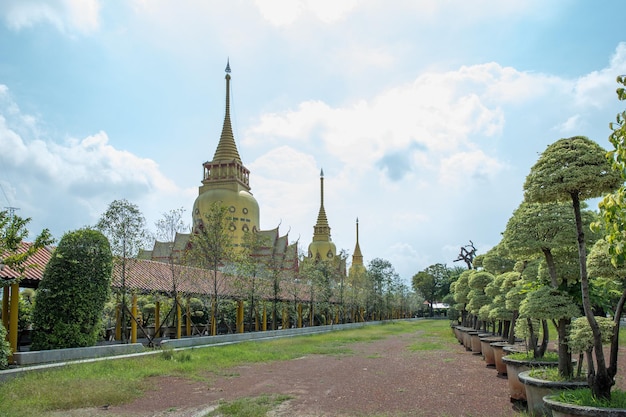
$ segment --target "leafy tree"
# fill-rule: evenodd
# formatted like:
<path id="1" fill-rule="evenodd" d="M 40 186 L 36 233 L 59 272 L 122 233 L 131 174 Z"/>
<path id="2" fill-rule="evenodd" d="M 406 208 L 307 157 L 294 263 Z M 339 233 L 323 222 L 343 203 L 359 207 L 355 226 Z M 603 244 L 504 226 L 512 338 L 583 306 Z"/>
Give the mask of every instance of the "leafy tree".
<path id="1" fill-rule="evenodd" d="M 248 301 L 248 315 L 249 331 L 251 331 L 259 301 L 262 295 L 266 293 L 268 289 L 268 283 L 266 275 L 268 272 L 265 265 L 252 255 L 267 245 L 267 240 L 260 234 L 256 232 L 246 232 L 243 236 L 239 252 L 235 254 L 236 276 L 232 279 L 237 291 L 242 298 Z M 280 287 L 277 284 L 279 292 Z M 272 259 L 276 255 L 273 254 Z"/>
<path id="2" fill-rule="evenodd" d="M 26 270 L 34 266 L 29 260 L 36 252 L 45 246 L 51 245 L 54 241 L 48 229 L 45 229 L 36 237 L 34 242 L 28 246 L 27 250 L 21 250 L 22 242 L 30 235 L 27 226 L 32 218 L 23 218 L 11 213 L 5 209 L 0 212 L 0 264 L 8 267 L 22 276 Z M 4 342 L 4 336 L 2 336 L 2 342 L 0 342 L 0 368 L 2 362 L 6 361 L 11 352 L 11 343 L 17 344 L 19 323 L 14 329 L 10 329 L 11 334 L 8 352 L 2 346 Z M 19 278 L 16 280 L 4 280 L 3 285 L 19 283 Z"/>
<path id="3" fill-rule="evenodd" d="M 122 339 L 126 342 L 126 315 L 128 311 L 126 299 L 126 280 L 127 272 L 135 265 L 136 257 L 140 249 L 144 246 L 151 237 L 149 232 L 146 227 L 146 220 L 137 205 L 131 203 L 125 199 L 112 201 L 100 218 L 95 228 L 101 231 L 108 239 L 114 260 L 121 268 L 121 309 Z"/>
<path id="4" fill-rule="evenodd" d="M 445 295 L 443 291 L 447 283 L 449 291 L 449 283 L 450 271 L 446 265 L 442 264 L 434 264 L 419 272 L 413 276 L 412 281 L 413 290 L 420 293 L 429 304 L 431 318 L 434 314 L 433 305 L 437 300 L 441 300 Z"/>
<path id="5" fill-rule="evenodd" d="M 466 298 L 468 299 L 466 308 L 476 319 L 475 328 L 479 328 L 479 322 L 478 322 L 480 310 L 482 307 L 490 303 L 490 299 L 485 292 L 486 287 L 496 278 L 491 273 L 484 271 L 472 270 L 468 278 L 469 291 Z"/>
<path id="6" fill-rule="evenodd" d="M 503 243 L 513 257 L 520 260 L 530 260 L 542 257 L 549 275 L 548 279 L 551 290 L 536 287 L 537 292 L 531 292 L 526 296 L 530 298 L 521 306 L 520 315 L 522 319 L 554 320 L 558 334 L 559 372 L 563 377 L 571 377 L 573 373 L 571 353 L 567 344 L 567 331 L 572 317 L 578 316 L 578 309 L 574 306 L 572 297 L 557 289 L 568 291 L 568 284 L 578 283 L 579 271 L 574 271 L 569 267 L 573 264 L 571 256 L 576 245 L 577 235 L 574 214 L 570 206 L 563 202 L 536 203 L 522 202 L 508 221 L 503 237 Z M 543 356 L 547 343 L 547 326 L 542 322 L 545 345 L 533 349 L 536 359 Z M 581 210 L 581 218 L 587 229 L 594 218 L 593 213 L 587 210 Z M 586 233 L 587 244 L 592 244 L 597 238 L 595 233 Z M 534 348 L 533 326 L 528 322 L 531 344 Z M 581 208 L 585 207 L 585 203 L 581 203 Z"/>
<path id="7" fill-rule="evenodd" d="M 586 254 L 585 236 L 581 214 L 581 201 L 601 196 L 616 189 L 622 181 L 619 172 L 612 169 L 605 156 L 606 152 L 596 143 L 585 137 L 578 136 L 559 140 L 547 147 L 531 170 L 525 181 L 524 188 L 526 201 L 543 203 L 571 201 L 574 212 L 577 235 L 581 287 L 583 308 L 597 342 L 595 348 L 597 369 L 588 369 L 588 381 L 594 395 L 600 398 L 610 398 L 610 389 L 614 382 L 614 376 L 609 373 L 602 349 L 600 330 L 593 313 L 589 293 L 589 284 L 586 263 Z"/>
<path id="8" fill-rule="evenodd" d="M 172 289 L 170 295 L 174 301 L 173 308 L 169 310 L 165 318 L 161 324 L 161 326 L 167 322 L 170 314 L 174 316 L 172 322 L 176 325 L 177 318 L 175 313 L 178 306 L 182 307 L 178 292 L 178 285 L 183 274 L 180 256 L 173 246 L 176 238 L 177 234 L 189 230 L 190 226 L 183 219 L 185 208 L 178 208 L 162 214 L 161 218 L 155 222 L 157 240 L 170 243 L 172 246 L 169 251 L 167 261 L 169 268 L 169 277 L 161 277 L 167 279 L 172 283 Z M 151 338 L 149 337 L 151 343 Z"/>
<path id="9" fill-rule="evenodd" d="M 23 240 L 29 236 L 27 225 L 31 220 L 31 218 L 23 218 L 14 214 L 10 214 L 6 209 L 0 212 L 0 263 L 22 274 L 31 266 L 28 261 L 37 251 L 47 245 L 51 245 L 54 241 L 48 229 L 44 229 L 35 239 L 26 251 L 18 251 Z"/>
<path id="10" fill-rule="evenodd" d="M 393 293 L 393 283 L 397 280 L 398 275 L 391 263 L 389 261 L 379 258 L 375 258 L 369 262 L 367 269 L 367 275 L 369 283 L 369 287 L 373 302 L 374 311 L 378 313 L 380 320 L 383 316 L 387 316 L 391 312 L 390 305 L 391 297 Z"/>
<path id="11" fill-rule="evenodd" d="M 112 266 L 112 253 L 108 242 L 101 232 L 91 229 L 81 229 L 76 231 L 65 233 L 44 272 L 43 278 L 39 286 L 36 304 L 33 313 L 33 350 L 42 350 L 95 345 L 98 338 L 103 310 L 109 295 Z"/>
<path id="12" fill-rule="evenodd" d="M 498 275 L 503 273 L 512 271 L 515 264 L 515 260 L 511 258 L 509 251 L 505 248 L 502 241 L 495 246 L 483 255 L 480 255 L 476 257 L 477 262 L 479 258 L 483 269 L 488 272 L 492 273 L 494 275 Z"/>
<path id="13" fill-rule="evenodd" d="M 192 235 L 185 255 L 188 262 L 195 266 L 211 271 L 213 289 L 211 311 L 211 335 L 217 334 L 217 321 L 220 311 L 219 304 L 223 283 L 218 278 L 218 274 L 225 265 L 232 266 L 236 253 L 233 244 L 233 233 L 229 231 L 228 209 L 219 202 L 214 202 Z"/>

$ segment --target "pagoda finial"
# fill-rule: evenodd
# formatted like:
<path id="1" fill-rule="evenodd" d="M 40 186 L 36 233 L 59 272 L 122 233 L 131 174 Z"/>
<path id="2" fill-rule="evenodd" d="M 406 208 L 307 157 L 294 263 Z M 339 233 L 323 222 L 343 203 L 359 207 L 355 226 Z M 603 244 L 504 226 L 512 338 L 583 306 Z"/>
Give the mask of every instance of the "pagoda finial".
<path id="1" fill-rule="evenodd" d="M 231 70 L 228 58 L 226 69 L 225 68 L 226 74 L 225 114 L 222 132 L 213 160 L 216 161 L 230 161 L 235 160 L 241 163 L 241 159 L 238 152 L 234 138 L 230 115 L 230 84 L 231 76 L 230 74 Z"/>

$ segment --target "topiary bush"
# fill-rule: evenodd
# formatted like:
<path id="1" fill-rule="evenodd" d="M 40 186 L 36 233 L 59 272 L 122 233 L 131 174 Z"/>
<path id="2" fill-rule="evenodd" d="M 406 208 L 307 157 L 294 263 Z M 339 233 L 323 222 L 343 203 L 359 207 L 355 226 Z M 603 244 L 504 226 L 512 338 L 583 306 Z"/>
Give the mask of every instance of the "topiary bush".
<path id="1" fill-rule="evenodd" d="M 101 232 L 86 228 L 64 234 L 59 244 L 46 268 L 37 293 L 37 299 L 33 313 L 33 339 L 32 350 L 40 350 L 92 346 L 97 342 L 101 328 L 100 324 L 105 304 L 109 297 L 112 266 L 112 257 L 109 242 Z"/>
<path id="2" fill-rule="evenodd" d="M 8 359 L 12 352 L 10 346 L 9 342 L 6 340 L 7 332 L 2 323 L 0 321 L 0 369 L 4 369 L 8 367 Z"/>

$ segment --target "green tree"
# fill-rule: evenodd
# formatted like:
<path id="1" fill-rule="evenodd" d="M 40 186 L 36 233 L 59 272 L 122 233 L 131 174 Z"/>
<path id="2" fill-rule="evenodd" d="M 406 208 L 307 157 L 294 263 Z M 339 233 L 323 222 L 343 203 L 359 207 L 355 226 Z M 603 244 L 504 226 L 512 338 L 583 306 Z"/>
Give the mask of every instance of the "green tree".
<path id="1" fill-rule="evenodd" d="M 586 249 L 581 210 L 581 201 L 601 196 L 616 189 L 622 181 L 619 172 L 612 170 L 605 156 L 607 152 L 596 143 L 585 137 L 577 136 L 576 137 L 561 139 L 548 146 L 532 168 L 524 183 L 525 200 L 529 202 L 549 203 L 571 201 L 574 212 L 577 235 L 582 301 L 585 313 L 597 342 L 595 349 L 597 369 L 588 369 L 588 382 L 594 394 L 600 398 L 610 398 L 610 389 L 615 380 L 608 372 L 602 346 L 600 330 L 593 313 L 589 295 L 589 284 L 586 266 Z"/>
<path id="2" fill-rule="evenodd" d="M 27 269 L 32 267 L 29 260 L 37 251 L 47 245 L 51 245 L 54 241 L 48 229 L 45 229 L 36 237 L 34 242 L 24 251 L 20 250 L 22 242 L 30 235 L 27 226 L 32 218 L 23 218 L 14 214 L 10 214 L 6 209 L 0 212 L 0 264 L 4 265 L 8 267 L 22 275 Z"/>
<path id="3" fill-rule="evenodd" d="M 391 313 L 391 307 L 390 303 L 393 293 L 394 288 L 393 283 L 397 280 L 398 275 L 393 266 L 387 259 L 375 258 L 369 262 L 367 269 L 367 276 L 372 297 L 374 310 L 377 314 L 379 319 L 386 317 Z"/>
<path id="4" fill-rule="evenodd" d="M 256 232 L 245 232 L 243 237 L 239 252 L 235 254 L 235 261 L 236 275 L 233 280 L 234 285 L 239 296 L 248 301 L 248 317 L 249 331 L 252 331 L 252 327 L 260 299 L 268 292 L 269 283 L 266 276 L 268 272 L 265 264 L 273 261 L 260 262 L 262 261 L 253 255 L 267 247 L 269 240 Z M 272 247 L 272 259 L 276 256 Z M 280 266 L 276 265 L 279 272 L 280 272 Z M 277 284 L 279 292 L 280 287 Z"/>
<path id="5" fill-rule="evenodd" d="M 5 209 L 0 212 L 0 265 L 5 266 L 18 273 L 21 278 L 27 269 L 34 267 L 30 260 L 35 253 L 45 246 L 51 245 L 54 241 L 48 229 L 44 229 L 24 251 L 22 243 L 30 235 L 27 226 L 32 218 L 23 218 L 11 213 Z M 4 348 L 6 332 L 5 328 L 5 336 L 0 335 L 2 341 L 0 343 L 0 369 L 2 364 L 8 361 L 8 357 L 11 353 L 10 342 L 8 348 Z M 17 343 L 18 336 L 17 332 L 19 325 L 13 330 L 11 330 L 13 343 Z M 10 284 L 19 283 L 20 278 L 13 280 L 4 280 L 3 284 L 6 286 Z"/>
<path id="6" fill-rule="evenodd" d="M 413 290 L 420 293 L 429 304 L 430 316 L 434 317 L 433 305 L 436 301 L 441 300 L 446 295 L 445 286 L 448 286 L 447 290 L 449 291 L 449 287 L 450 269 L 444 264 L 439 263 L 430 266 L 414 275 L 412 278 L 412 286 Z"/>
<path id="7" fill-rule="evenodd" d="M 574 214 L 570 205 L 564 202 L 533 203 L 522 202 L 508 221 L 503 237 L 503 244 L 514 258 L 525 261 L 542 258 L 546 266 L 550 290 L 541 288 L 540 273 L 536 280 L 539 285 L 534 287 L 537 292 L 528 292 L 528 299 L 520 311 L 522 319 L 554 320 L 558 335 L 559 373 L 564 377 L 571 377 L 573 373 L 571 354 L 567 342 L 567 332 L 572 318 L 578 315 L 578 311 L 571 296 L 562 292 L 570 290 L 570 285 L 578 284 L 579 271 L 572 271 L 571 266 L 576 259 L 571 257 L 577 244 L 577 234 Z M 584 227 L 588 229 L 595 215 L 587 210 L 581 210 L 581 217 Z M 598 239 L 596 234 L 590 232 L 584 235 L 589 245 Z M 542 349 L 533 349 L 536 357 L 542 357 L 546 347 L 542 343 Z M 530 320 L 528 326 L 531 340 L 534 339 L 532 325 Z M 547 326 L 543 322 L 544 340 L 547 345 Z M 581 208 L 585 207 L 585 203 L 581 203 Z"/>
<path id="8" fill-rule="evenodd" d="M 172 321 L 173 325 L 177 326 L 177 314 L 175 314 L 178 306 L 182 307 L 181 301 L 179 297 L 178 289 L 179 283 L 183 275 L 183 268 L 181 264 L 180 248 L 174 248 L 177 233 L 182 233 L 190 229 L 190 225 L 183 220 L 185 208 L 178 208 L 162 214 L 162 217 L 155 222 L 155 231 L 156 239 L 170 244 L 167 261 L 168 267 L 167 277 L 158 277 L 171 281 L 171 291 L 170 295 L 174 302 L 173 308 L 169 310 L 167 315 L 160 325 L 161 327 L 167 323 L 169 316 L 173 316 Z M 153 338 L 148 337 L 150 344 Z"/>
<path id="9" fill-rule="evenodd" d="M 219 202 L 214 202 L 192 235 L 185 255 L 188 263 L 207 270 L 211 272 L 212 287 L 211 320 L 211 335 L 217 334 L 217 321 L 220 314 L 220 308 L 219 303 L 224 283 L 220 280 L 218 276 L 225 267 L 232 267 L 236 252 L 233 243 L 233 234 L 228 228 L 230 222 L 228 209 Z"/>
<path id="10" fill-rule="evenodd" d="M 621 270 L 626 264 L 626 199 L 626 138 L 626 111 L 622 111 L 616 115 L 616 121 L 609 125 L 611 132 L 608 140 L 614 148 L 606 155 L 614 174 L 619 176 L 619 185 L 604 197 L 599 204 L 601 220 L 601 225 L 605 227 L 608 254 L 614 267 Z M 607 365 L 603 354 L 602 345 L 603 339 L 600 327 L 593 316 L 588 311 L 587 306 L 590 302 L 585 303 L 585 313 L 592 331 L 594 341 L 593 350 L 595 354 L 595 367 L 590 363 L 589 379 L 592 392 L 600 398 L 610 398 L 610 389 L 614 382 L 614 378 L 617 371 L 617 355 L 619 344 L 619 323 L 626 298 L 626 287 L 622 286 L 622 294 L 615 308 L 613 332 L 611 339 L 610 357 Z M 619 85 L 616 91 L 619 101 L 626 101 L 626 76 L 621 75 L 616 78 Z M 589 288 L 583 288 L 583 300 L 586 292 L 589 299 Z M 595 226 L 600 228 L 600 223 Z"/>
<path id="11" fill-rule="evenodd" d="M 136 265 L 136 257 L 140 249 L 146 245 L 151 236 L 146 227 L 146 220 L 137 205 L 131 203 L 125 199 L 112 201 L 107 209 L 101 216 L 96 226 L 108 239 L 115 263 L 120 266 L 121 274 L 121 308 L 122 340 L 126 342 L 126 314 L 131 314 L 128 310 L 126 298 L 126 279 L 128 272 Z"/>
<path id="12" fill-rule="evenodd" d="M 101 232 L 91 229 L 81 229 L 76 231 L 65 233 L 44 272 L 43 278 L 39 286 L 36 302 L 33 313 L 33 350 L 42 350 L 75 347 L 91 346 L 96 344 L 101 329 L 100 325 L 105 304 L 109 296 L 112 267 L 112 253 L 108 242 Z"/>

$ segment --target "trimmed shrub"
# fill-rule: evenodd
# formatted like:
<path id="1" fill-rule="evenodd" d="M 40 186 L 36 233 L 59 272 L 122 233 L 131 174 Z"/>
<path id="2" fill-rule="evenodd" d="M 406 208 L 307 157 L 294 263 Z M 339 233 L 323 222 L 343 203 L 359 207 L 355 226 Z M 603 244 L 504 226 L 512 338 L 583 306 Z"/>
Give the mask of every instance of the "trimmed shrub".
<path id="1" fill-rule="evenodd" d="M 7 332 L 2 323 L 0 321 L 0 369 L 4 369 L 8 367 L 8 357 L 12 354 L 9 342 L 6 340 Z"/>
<path id="2" fill-rule="evenodd" d="M 112 266 L 112 257 L 109 242 L 101 232 L 86 228 L 64 234 L 47 267 L 38 290 L 33 315 L 33 339 L 32 350 L 40 350 L 92 346 L 96 344 L 101 328 L 101 320 L 105 304 L 109 297 Z"/>

